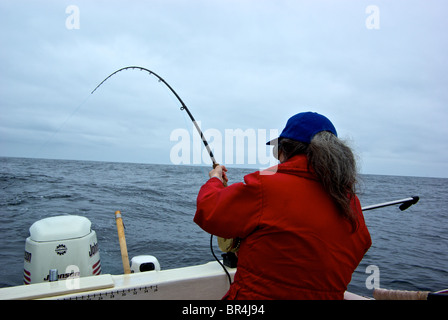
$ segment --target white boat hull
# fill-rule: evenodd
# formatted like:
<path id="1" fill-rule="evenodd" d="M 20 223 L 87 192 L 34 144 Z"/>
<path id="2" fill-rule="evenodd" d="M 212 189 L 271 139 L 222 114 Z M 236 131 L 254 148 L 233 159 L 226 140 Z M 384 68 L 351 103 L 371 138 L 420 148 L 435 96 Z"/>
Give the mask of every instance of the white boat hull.
<path id="1" fill-rule="evenodd" d="M 166 270 L 116 275 L 107 274 L 96 276 L 84 277 L 58 281 L 19 286 L 0 289 L 0 299 L 4 300 L 51 299 L 104 300 L 218 300 L 222 298 L 229 288 L 229 282 L 226 274 L 217 262 L 210 262 L 202 265 Z M 363 297 L 347 292 L 344 299 L 367 299 Z M 232 280 L 237 269 L 227 268 Z"/>
<path id="2" fill-rule="evenodd" d="M 105 299 L 132 300 L 208 300 L 221 299 L 230 287 L 227 276 L 220 265 L 216 262 L 210 262 L 202 265 L 166 270 L 116 275 L 107 274 L 96 276 L 76 278 L 65 280 L 12 287 L 0 289 L 0 299 L 92 299 L 101 300 Z M 228 271 L 232 278 L 236 270 L 229 267 Z"/>

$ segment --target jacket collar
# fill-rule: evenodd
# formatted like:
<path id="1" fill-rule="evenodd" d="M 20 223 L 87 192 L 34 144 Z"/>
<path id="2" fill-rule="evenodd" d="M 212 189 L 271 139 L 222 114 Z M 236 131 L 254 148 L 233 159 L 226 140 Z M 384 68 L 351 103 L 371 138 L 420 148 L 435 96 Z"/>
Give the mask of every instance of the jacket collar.
<path id="1" fill-rule="evenodd" d="M 308 166 L 308 161 L 306 155 L 296 155 L 284 162 L 277 165 L 271 167 L 265 170 L 260 173 L 262 175 L 272 175 L 277 173 L 281 173 L 298 176 L 309 179 L 318 180 L 312 167 Z"/>

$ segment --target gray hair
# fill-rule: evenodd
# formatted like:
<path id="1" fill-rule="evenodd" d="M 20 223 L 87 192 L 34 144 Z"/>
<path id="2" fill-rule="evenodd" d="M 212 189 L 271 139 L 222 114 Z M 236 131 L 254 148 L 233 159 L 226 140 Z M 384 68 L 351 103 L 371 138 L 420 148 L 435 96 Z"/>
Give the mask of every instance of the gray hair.
<path id="1" fill-rule="evenodd" d="M 283 155 L 285 161 L 295 155 L 304 154 L 308 157 L 308 166 L 313 169 L 318 179 L 322 184 L 324 188 L 332 198 L 340 210 L 341 215 L 350 221 L 355 230 L 358 224 L 357 214 L 352 209 L 351 205 L 356 193 L 356 186 L 358 173 L 354 155 L 350 147 L 332 133 L 326 131 L 322 131 L 314 136 L 310 144 L 288 139 L 280 138 L 277 151 Z"/>

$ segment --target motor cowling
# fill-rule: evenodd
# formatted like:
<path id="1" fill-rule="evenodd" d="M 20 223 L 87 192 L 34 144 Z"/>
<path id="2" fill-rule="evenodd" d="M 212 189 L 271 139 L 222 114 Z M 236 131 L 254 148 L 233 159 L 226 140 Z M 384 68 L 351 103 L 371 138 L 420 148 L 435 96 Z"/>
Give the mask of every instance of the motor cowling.
<path id="1" fill-rule="evenodd" d="M 85 217 L 73 215 L 63 215 L 43 219 L 33 223 L 29 230 L 30 235 L 26 240 L 25 246 L 24 267 L 24 283 L 27 284 L 76 278 L 101 274 L 101 267 L 100 256 L 97 239 L 95 231 L 91 229 L 91 221 Z"/>

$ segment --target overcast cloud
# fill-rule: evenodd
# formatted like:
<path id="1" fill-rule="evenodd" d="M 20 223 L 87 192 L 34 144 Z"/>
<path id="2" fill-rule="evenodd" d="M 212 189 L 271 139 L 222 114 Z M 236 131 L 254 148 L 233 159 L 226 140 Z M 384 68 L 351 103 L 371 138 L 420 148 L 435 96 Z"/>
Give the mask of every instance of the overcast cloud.
<path id="1" fill-rule="evenodd" d="M 211 133 L 221 132 L 224 149 L 226 130 L 255 130 L 259 139 L 258 130 L 282 129 L 290 116 L 302 111 L 316 111 L 329 117 L 335 125 L 341 138 L 348 140 L 358 156 L 361 172 L 372 174 L 448 177 L 448 103 L 447 83 L 448 71 L 447 2 L 442 0 L 347 1 L 295 0 L 234 0 L 62 1 L 45 1 L 1 0 L 0 6 L 0 156 L 156 163 L 173 163 L 170 152 L 180 141 L 170 141 L 173 131 L 181 129 L 193 133 L 192 123 L 174 96 L 154 76 L 135 70 L 118 73 L 91 95 L 97 84 L 117 69 L 131 65 L 143 66 L 159 74 L 177 91 L 203 129 Z M 246 146 L 244 152 L 260 152 L 259 142 Z M 377 10 L 365 12 L 371 4 Z M 263 152 L 268 153 L 271 147 L 263 146 Z"/>

